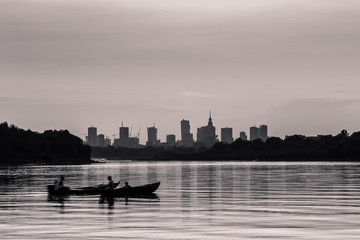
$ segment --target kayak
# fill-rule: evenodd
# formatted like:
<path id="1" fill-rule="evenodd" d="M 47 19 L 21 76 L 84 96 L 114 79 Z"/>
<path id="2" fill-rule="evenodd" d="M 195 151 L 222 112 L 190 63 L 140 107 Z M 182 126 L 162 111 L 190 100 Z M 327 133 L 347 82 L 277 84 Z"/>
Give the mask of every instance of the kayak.
<path id="1" fill-rule="evenodd" d="M 102 190 L 103 191 L 106 186 L 105 184 L 101 184 L 97 186 L 84 187 L 80 188 L 72 189 L 68 187 L 62 187 L 59 189 L 55 190 L 55 185 L 47 185 L 48 194 L 51 195 L 93 195 L 100 194 Z M 120 184 L 120 180 L 118 183 L 114 183 L 114 188 L 115 188 Z"/>
<path id="2" fill-rule="evenodd" d="M 124 197 L 143 196 L 150 195 L 157 190 L 160 185 L 160 182 L 138 186 L 132 187 L 124 187 L 112 190 L 104 190 L 100 191 L 101 196 L 104 197 Z"/>

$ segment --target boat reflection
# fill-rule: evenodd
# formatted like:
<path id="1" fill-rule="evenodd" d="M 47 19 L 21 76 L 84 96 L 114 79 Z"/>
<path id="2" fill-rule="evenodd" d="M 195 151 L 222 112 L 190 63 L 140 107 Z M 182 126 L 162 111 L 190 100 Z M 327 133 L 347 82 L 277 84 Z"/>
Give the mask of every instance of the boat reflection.
<path id="1" fill-rule="evenodd" d="M 50 202 L 55 203 L 59 203 L 61 204 L 60 207 L 64 207 L 65 205 L 65 201 L 68 201 L 69 200 L 69 196 L 65 195 L 48 195 L 47 201 Z"/>
<path id="2" fill-rule="evenodd" d="M 159 196 L 157 194 L 153 193 L 149 194 L 138 195 L 122 197 L 119 199 L 124 199 L 125 205 L 128 205 L 129 202 L 143 202 L 147 200 L 151 200 L 151 202 L 159 202 L 160 200 Z M 112 197 L 110 197 L 100 196 L 99 200 L 99 204 L 104 204 L 106 203 L 110 206 L 108 207 L 113 207 L 116 198 Z"/>

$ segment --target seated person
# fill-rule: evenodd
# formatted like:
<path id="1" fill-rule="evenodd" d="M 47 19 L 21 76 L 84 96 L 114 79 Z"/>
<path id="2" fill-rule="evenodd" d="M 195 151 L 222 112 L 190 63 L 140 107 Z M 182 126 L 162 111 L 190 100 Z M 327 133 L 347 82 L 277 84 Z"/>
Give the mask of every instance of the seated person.
<path id="1" fill-rule="evenodd" d="M 131 188 L 131 186 L 127 183 L 129 182 L 125 182 L 125 186 L 122 188 Z"/>
<path id="2" fill-rule="evenodd" d="M 61 175 L 60 180 L 56 180 L 54 184 L 54 186 L 55 190 L 59 190 L 63 188 L 64 188 L 64 183 L 63 183 L 65 178 L 63 177 L 65 176 Z"/>
<path id="3" fill-rule="evenodd" d="M 114 190 L 115 186 L 114 188 L 114 183 L 111 176 L 108 176 L 108 183 L 105 188 L 105 189 L 110 190 Z"/>

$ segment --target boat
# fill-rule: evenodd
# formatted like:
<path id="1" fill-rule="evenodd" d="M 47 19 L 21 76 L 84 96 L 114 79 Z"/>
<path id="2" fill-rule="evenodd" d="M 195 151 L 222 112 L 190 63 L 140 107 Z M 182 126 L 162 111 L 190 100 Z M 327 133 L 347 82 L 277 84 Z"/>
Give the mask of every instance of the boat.
<path id="1" fill-rule="evenodd" d="M 101 197 L 133 197 L 150 196 L 157 190 L 160 185 L 160 182 L 155 182 L 157 183 L 153 183 L 139 186 L 131 187 L 125 187 L 119 188 L 112 190 L 104 190 L 100 191 L 101 195 Z"/>
<path id="2" fill-rule="evenodd" d="M 100 194 L 102 190 L 103 191 L 106 186 L 105 184 L 101 184 L 97 186 L 84 187 L 80 188 L 72 189 L 68 187 L 60 187 L 62 188 L 56 190 L 55 187 L 55 185 L 47 185 L 48 194 L 51 195 L 93 195 Z M 116 188 L 120 183 L 120 181 L 116 183 L 114 183 L 114 188 Z"/>

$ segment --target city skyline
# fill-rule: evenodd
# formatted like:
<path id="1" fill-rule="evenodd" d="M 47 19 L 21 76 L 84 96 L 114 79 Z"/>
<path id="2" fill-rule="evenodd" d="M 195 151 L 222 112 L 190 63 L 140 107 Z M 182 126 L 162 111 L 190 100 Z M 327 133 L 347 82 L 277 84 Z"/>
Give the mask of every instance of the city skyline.
<path id="1" fill-rule="evenodd" d="M 216 116 L 215 125 L 219 128 L 233 125 L 234 137 L 249 126 L 267 123 L 271 128 L 270 135 L 282 137 L 295 134 L 312 135 L 337 134 L 343 129 L 353 132 L 360 130 L 360 98 L 358 93 L 360 73 L 358 65 L 360 61 L 360 2 L 351 0 L 286 1 L 270 0 L 183 1 L 143 0 L 104 1 L 82 0 L 64 1 L 58 0 L 48 1 L 2 0 L 0 11 L 0 82 L 0 103 L 1 121 L 7 121 L 21 127 L 41 132 L 48 129 L 66 129 L 78 136 L 83 138 L 88 126 L 99 126 L 98 131 L 111 137 L 122 121 L 133 127 L 133 132 L 143 126 L 140 138 L 145 139 L 146 133 L 143 129 L 155 122 L 159 127 L 158 138 L 164 140 L 169 132 L 180 137 L 178 119 L 190 119 L 193 135 L 196 128 L 204 125 L 204 114 L 210 108 Z"/>
<path id="2" fill-rule="evenodd" d="M 146 139 L 142 141 L 140 140 L 141 126 L 136 135 L 131 135 L 132 127 L 126 126 L 121 121 L 121 126 L 118 134 L 112 134 L 113 137 L 112 142 L 115 147 L 121 146 L 122 147 L 137 147 L 141 145 L 145 146 L 160 146 L 163 144 L 167 144 L 170 146 L 176 146 L 174 145 L 189 147 L 205 147 L 209 148 L 214 144 L 218 142 L 231 143 L 236 139 L 241 138 L 241 134 L 246 131 L 242 131 L 237 135 L 233 133 L 233 127 L 220 127 L 219 134 L 217 134 L 216 128 L 213 124 L 211 111 L 209 111 L 208 125 L 204 126 L 198 127 L 195 134 L 196 138 L 194 136 L 191 129 L 191 121 L 183 119 L 180 122 L 181 135 L 177 137 L 173 132 L 165 133 L 166 138 L 162 139 L 158 137 L 158 130 L 160 129 L 155 126 L 154 122 L 152 126 L 146 128 Z M 103 144 L 97 144 L 94 142 L 98 141 L 100 135 L 96 135 L 97 131 L 97 126 L 92 126 L 88 128 L 88 135 L 85 136 L 84 141 L 91 146 L 107 146 L 105 143 L 104 138 L 109 140 L 110 136 L 101 135 Z M 260 139 L 265 142 L 268 137 L 268 126 L 263 124 L 258 127 L 252 126 L 249 128 L 250 140 Z M 256 136 L 252 136 L 251 130 L 255 128 L 257 129 Z"/>

